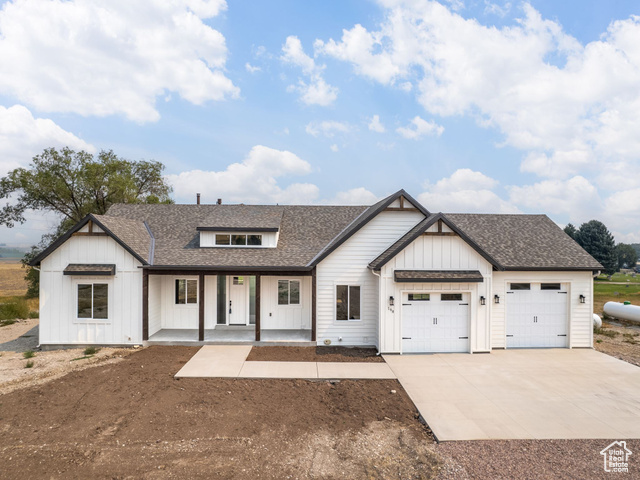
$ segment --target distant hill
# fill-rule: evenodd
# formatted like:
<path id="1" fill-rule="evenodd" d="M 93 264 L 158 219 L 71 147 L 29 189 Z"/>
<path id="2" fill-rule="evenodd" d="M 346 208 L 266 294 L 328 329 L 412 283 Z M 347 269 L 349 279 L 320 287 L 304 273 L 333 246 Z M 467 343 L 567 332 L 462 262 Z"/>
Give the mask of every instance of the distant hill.
<path id="1" fill-rule="evenodd" d="M 18 248 L 14 247 L 0 247 L 0 258 L 22 258 L 27 251 L 27 249 Z"/>

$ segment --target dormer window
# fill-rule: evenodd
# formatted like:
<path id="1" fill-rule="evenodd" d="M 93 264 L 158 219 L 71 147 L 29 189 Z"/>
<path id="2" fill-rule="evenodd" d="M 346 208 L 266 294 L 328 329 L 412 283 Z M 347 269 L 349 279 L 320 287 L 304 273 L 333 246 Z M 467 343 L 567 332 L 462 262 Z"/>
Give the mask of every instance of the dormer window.
<path id="1" fill-rule="evenodd" d="M 215 234 L 215 246 L 262 246 L 262 235 L 258 234 Z"/>

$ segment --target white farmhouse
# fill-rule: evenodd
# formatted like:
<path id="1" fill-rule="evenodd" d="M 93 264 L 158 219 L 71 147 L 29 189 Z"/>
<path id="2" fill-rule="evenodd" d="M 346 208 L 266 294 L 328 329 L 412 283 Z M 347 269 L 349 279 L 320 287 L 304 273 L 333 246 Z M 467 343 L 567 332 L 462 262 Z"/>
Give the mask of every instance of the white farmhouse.
<path id="1" fill-rule="evenodd" d="M 40 345 L 76 345 L 195 344 L 240 342 L 321 345 L 370 345 L 385 353 L 434 352 L 487 352 L 495 348 L 548 347 L 592 347 L 593 275 L 603 267 L 544 215 L 447 214 L 430 212 L 403 190 L 371 206 L 185 205 L 113 205 L 106 215 L 88 215 L 32 262 L 40 269 Z"/>

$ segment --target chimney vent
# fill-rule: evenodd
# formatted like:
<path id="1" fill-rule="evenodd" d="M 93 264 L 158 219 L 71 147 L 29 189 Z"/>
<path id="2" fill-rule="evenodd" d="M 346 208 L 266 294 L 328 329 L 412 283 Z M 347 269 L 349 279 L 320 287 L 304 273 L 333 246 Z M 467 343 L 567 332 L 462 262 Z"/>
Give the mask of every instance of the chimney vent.
<path id="1" fill-rule="evenodd" d="M 197 198 L 197 205 L 200 205 L 201 201 L 201 194 L 199 193 L 196 194 Z"/>
<path id="2" fill-rule="evenodd" d="M 217 199 L 217 204 L 220 205 L 222 204 L 222 199 L 220 198 Z"/>

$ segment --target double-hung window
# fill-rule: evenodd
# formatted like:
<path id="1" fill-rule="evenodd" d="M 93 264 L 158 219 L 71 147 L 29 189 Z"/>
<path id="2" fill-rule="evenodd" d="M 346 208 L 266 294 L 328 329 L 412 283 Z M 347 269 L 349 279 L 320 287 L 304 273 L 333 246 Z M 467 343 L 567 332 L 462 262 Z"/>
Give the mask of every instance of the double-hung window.
<path id="1" fill-rule="evenodd" d="M 341 321 L 360 320 L 360 301 L 361 287 L 356 285 L 336 285 L 336 320 Z"/>
<path id="2" fill-rule="evenodd" d="M 104 283 L 79 283 L 77 286 L 77 318 L 83 320 L 108 320 L 108 284 Z"/>
<path id="3" fill-rule="evenodd" d="M 175 305 L 186 304 L 197 304 L 198 300 L 198 281 L 195 279 L 175 279 Z"/>
<path id="4" fill-rule="evenodd" d="M 278 280 L 278 305 L 300 305 L 300 280 Z"/>

